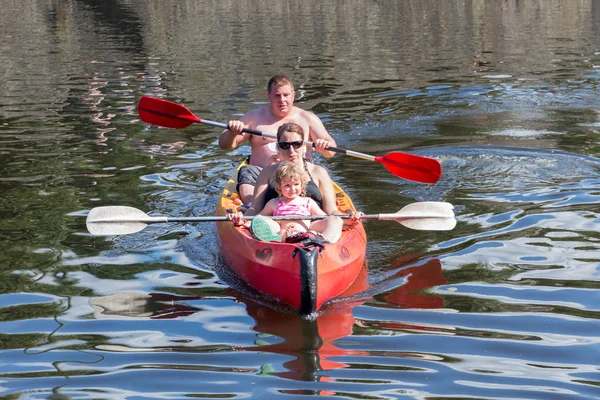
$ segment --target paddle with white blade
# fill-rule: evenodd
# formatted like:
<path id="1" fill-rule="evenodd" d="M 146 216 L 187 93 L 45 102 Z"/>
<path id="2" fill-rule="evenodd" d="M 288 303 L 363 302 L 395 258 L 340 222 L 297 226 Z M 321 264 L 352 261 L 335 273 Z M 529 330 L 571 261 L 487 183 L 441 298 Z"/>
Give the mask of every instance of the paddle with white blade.
<path id="1" fill-rule="evenodd" d="M 103 236 L 129 234 L 141 231 L 150 224 L 159 223 L 184 222 L 211 222 L 230 221 L 227 216 L 180 217 L 156 216 L 150 216 L 138 209 L 127 206 L 104 206 L 91 209 L 87 216 L 86 223 L 87 228 L 90 233 L 97 236 Z M 362 216 L 360 220 L 393 220 L 410 229 L 439 231 L 450 230 L 456 226 L 452 204 L 445 202 L 415 202 L 404 207 L 396 213 L 384 214 L 367 214 Z M 309 216 L 270 216 L 275 220 L 316 220 L 328 218 L 330 215 L 313 215 Z M 337 215 L 341 218 L 348 219 L 350 215 Z M 249 220 L 255 217 L 249 216 L 244 218 Z"/>

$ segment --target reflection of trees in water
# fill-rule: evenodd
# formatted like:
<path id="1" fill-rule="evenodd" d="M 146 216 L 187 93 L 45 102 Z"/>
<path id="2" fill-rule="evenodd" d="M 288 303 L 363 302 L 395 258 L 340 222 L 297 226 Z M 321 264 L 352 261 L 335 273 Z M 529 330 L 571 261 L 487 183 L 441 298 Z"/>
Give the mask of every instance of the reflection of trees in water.
<path id="1" fill-rule="evenodd" d="M 61 302 L 54 301 L 52 302 L 29 304 L 22 304 L 11 306 L 0 307 L 0 321 L 6 323 L 10 321 L 30 321 L 50 319 L 62 314 L 65 307 Z M 47 333 L 14 333 L 8 334 L 0 332 L 0 342 L 2 351 L 7 351 L 13 349 L 32 349 L 50 339 Z"/>
<path id="2" fill-rule="evenodd" d="M 368 352 L 360 350 L 349 350 L 336 346 L 336 340 L 354 335 L 355 328 L 364 333 L 377 335 L 379 331 L 368 328 L 375 328 L 375 322 L 356 321 L 352 312 L 355 307 L 364 303 L 368 298 L 364 296 L 371 288 L 367 282 L 367 268 L 365 267 L 354 284 L 340 297 L 339 301 L 326 305 L 320 314 L 311 320 L 261 304 L 231 288 L 227 288 L 226 293 L 245 305 L 248 314 L 256 322 L 252 328 L 256 333 L 255 345 L 239 347 L 235 347 L 235 351 L 250 352 L 265 352 L 289 356 L 291 359 L 278 366 L 271 364 L 263 365 L 261 373 L 289 379 L 307 381 L 322 381 L 333 380 L 320 372 L 349 367 L 345 363 L 336 361 L 335 357 L 352 356 L 367 356 Z M 189 300 L 201 300 L 201 296 L 189 296 L 164 293 L 141 294 L 137 293 L 121 293 L 100 298 L 93 298 L 91 302 L 96 318 L 177 318 L 191 315 L 203 310 L 185 303 Z M 393 266 L 398 269 L 397 274 L 408 278 L 402 286 L 378 295 L 383 297 L 389 306 L 400 306 L 404 308 L 438 308 L 443 306 L 443 302 L 439 296 L 429 296 L 415 292 L 431 286 L 442 284 L 446 282 L 442 275 L 441 263 L 436 259 L 431 259 L 421 264 L 403 267 L 400 261 Z M 381 325 L 377 328 L 384 330 L 399 329 L 401 325 L 406 329 L 418 329 L 402 323 L 393 323 L 394 327 Z"/>
<path id="3" fill-rule="evenodd" d="M 262 373 L 276 375 L 290 379 L 315 381 L 328 379 L 315 374 L 320 371 L 344 368 L 345 364 L 330 360 L 330 357 L 347 355 L 357 353 L 335 347 L 335 340 L 352 335 L 354 320 L 352 309 L 361 302 L 354 300 L 344 304 L 333 305 L 314 319 L 307 319 L 259 304 L 231 288 L 227 288 L 226 293 L 245 305 L 249 316 L 256 322 L 252 329 L 256 332 L 255 346 L 236 347 L 235 351 L 250 352 L 269 352 L 294 357 L 281 366 L 286 370 L 278 373 L 272 365 L 263 366 Z M 118 293 L 108 296 L 91 298 L 90 303 L 94 311 L 94 317 L 98 319 L 105 318 L 144 318 L 157 319 L 185 317 L 204 310 L 185 303 L 186 301 L 201 300 L 203 296 L 189 296 L 164 293 Z M 357 280 L 344 295 L 350 297 L 366 289 L 367 271 L 363 269 Z M 180 351 L 186 351 L 181 346 Z"/>
<path id="4" fill-rule="evenodd" d="M 68 3 L 30 0 L 13 9 L 4 7 L 0 23 L 11 35 L 12 48 L 18 56 L 2 60 L 8 71 L 18 71 L 33 49 L 44 49 L 46 59 L 29 66 L 33 75 L 51 76 L 58 72 L 75 72 L 77 77 L 85 74 L 73 71 L 93 59 L 108 63 L 86 74 L 108 69 L 114 72 L 114 63 L 135 62 L 139 71 L 152 70 L 170 75 L 173 83 L 162 83 L 176 89 L 182 97 L 202 105 L 217 102 L 240 101 L 234 112 L 242 112 L 252 107 L 252 101 L 263 100 L 264 86 L 269 76 L 277 72 L 292 71 L 308 101 L 325 109 L 333 109 L 339 102 L 332 101 L 339 89 L 354 90 L 394 91 L 406 81 L 432 82 L 445 79 L 471 79 L 467 74 L 510 74 L 516 76 L 547 72 L 555 64 L 557 72 L 580 50 L 590 47 L 586 35 L 598 31 L 600 10 L 596 1 L 566 2 L 555 1 L 511 2 L 440 2 L 435 0 L 373 3 L 355 2 L 344 5 L 343 12 L 333 3 L 325 5 L 316 0 L 310 0 L 291 4 L 263 1 L 244 3 L 229 1 L 164 0 L 159 2 L 126 2 L 114 0 L 83 0 Z M 290 20 L 307 27 L 300 36 L 286 26 Z M 23 25 L 27 27 L 27 35 L 19 34 Z M 39 95 L 33 88 L 27 97 Z M 218 104 L 229 111 L 230 104 Z M 234 68 L 222 68 L 233 63 Z M 66 80 L 75 75 L 65 74 Z"/>
<path id="5" fill-rule="evenodd" d="M 337 348 L 334 344 L 335 340 L 352 334 L 354 320 L 352 309 L 356 304 L 338 307 L 311 320 L 305 319 L 297 315 L 278 311 L 250 300 L 233 289 L 227 289 L 227 293 L 246 306 L 248 314 L 256 321 L 253 329 L 257 335 L 256 346 L 235 347 L 234 351 L 249 352 L 267 352 L 291 356 L 293 359 L 282 364 L 285 372 L 276 372 L 274 365 L 264 365 L 261 373 L 275 375 L 293 380 L 319 381 L 328 378 L 316 376 L 316 372 L 344 367 L 347 365 L 327 359 L 330 357 L 355 353 Z M 92 298 L 90 302 L 93 309 L 95 318 L 146 318 L 157 319 L 185 317 L 201 311 L 203 309 L 185 304 L 188 300 L 200 300 L 201 297 L 164 294 L 119 293 L 109 296 Z M 178 347 L 179 351 L 185 351 L 185 347 Z"/>

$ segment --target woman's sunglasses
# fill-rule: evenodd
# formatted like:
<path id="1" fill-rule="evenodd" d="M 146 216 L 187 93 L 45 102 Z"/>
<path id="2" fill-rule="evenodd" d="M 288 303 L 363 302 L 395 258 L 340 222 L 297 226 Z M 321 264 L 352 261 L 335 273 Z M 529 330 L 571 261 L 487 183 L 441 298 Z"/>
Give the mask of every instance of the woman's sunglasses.
<path id="1" fill-rule="evenodd" d="M 286 150 L 290 149 L 290 145 L 291 146 L 295 149 L 299 149 L 304 145 L 304 141 L 295 141 L 291 142 L 278 142 L 278 145 L 280 149 Z"/>

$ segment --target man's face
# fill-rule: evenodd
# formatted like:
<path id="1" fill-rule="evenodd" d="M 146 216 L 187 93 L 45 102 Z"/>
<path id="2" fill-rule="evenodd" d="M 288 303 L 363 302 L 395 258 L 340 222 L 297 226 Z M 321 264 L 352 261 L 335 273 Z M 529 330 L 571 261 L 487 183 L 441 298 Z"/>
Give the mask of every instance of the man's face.
<path id="1" fill-rule="evenodd" d="M 274 86 L 271 90 L 267 95 L 271 105 L 271 110 L 275 115 L 284 116 L 288 114 L 292 109 L 295 97 L 295 92 L 290 85 L 285 85 L 280 87 Z"/>

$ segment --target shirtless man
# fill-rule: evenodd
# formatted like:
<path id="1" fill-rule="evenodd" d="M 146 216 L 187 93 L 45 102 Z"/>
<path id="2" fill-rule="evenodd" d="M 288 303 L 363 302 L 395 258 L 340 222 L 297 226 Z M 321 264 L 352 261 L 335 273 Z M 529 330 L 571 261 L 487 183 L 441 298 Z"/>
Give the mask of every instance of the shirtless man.
<path id="1" fill-rule="evenodd" d="M 241 168 L 238 177 L 238 192 L 243 203 L 248 204 L 252 203 L 255 183 L 260 172 L 263 167 L 277 161 L 275 152 L 269 149 L 268 144 L 276 140 L 242 132 L 243 127 L 275 134 L 279 126 L 287 122 L 294 122 L 302 127 L 306 135 L 305 140 L 315 142 L 315 151 L 322 152 L 328 159 L 336 153 L 324 150 L 330 146 L 336 147 L 336 143 L 325 128 L 321 120 L 313 113 L 294 106 L 295 92 L 292 81 L 287 77 L 282 75 L 276 75 L 269 80 L 267 88 L 267 95 L 270 105 L 247 112 L 240 120 L 233 120 L 228 122 L 228 128 L 222 132 L 219 138 L 219 146 L 223 149 L 232 150 L 248 139 L 251 147 L 251 154 L 248 166 Z M 307 149 L 306 158 L 312 161 L 312 149 Z"/>

